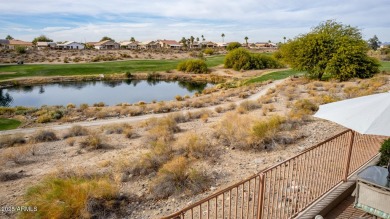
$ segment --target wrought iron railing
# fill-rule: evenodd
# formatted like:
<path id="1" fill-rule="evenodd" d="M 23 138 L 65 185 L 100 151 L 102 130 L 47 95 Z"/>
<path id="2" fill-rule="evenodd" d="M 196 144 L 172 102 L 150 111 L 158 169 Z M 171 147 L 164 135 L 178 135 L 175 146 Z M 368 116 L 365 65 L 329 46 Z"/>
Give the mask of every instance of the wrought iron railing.
<path id="1" fill-rule="evenodd" d="M 376 136 L 362 135 L 350 130 L 347 130 L 308 149 L 293 157 L 264 170 L 248 178 L 199 201 L 173 214 L 162 219 L 191 218 L 196 218 L 200 219 L 207 218 L 231 218 L 244 219 L 256 218 L 260 219 L 285 218 L 292 218 L 298 214 L 312 203 L 322 196 L 339 183 L 346 180 L 352 173 L 369 161 L 377 154 L 383 138 Z"/>

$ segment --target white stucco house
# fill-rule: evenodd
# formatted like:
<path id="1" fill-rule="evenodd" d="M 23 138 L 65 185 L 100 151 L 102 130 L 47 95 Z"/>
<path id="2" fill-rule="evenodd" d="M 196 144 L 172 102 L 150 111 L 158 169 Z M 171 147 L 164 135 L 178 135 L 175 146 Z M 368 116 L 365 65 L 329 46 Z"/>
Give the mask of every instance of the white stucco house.
<path id="1" fill-rule="evenodd" d="M 81 50 L 85 48 L 85 45 L 81 43 L 78 43 L 73 41 L 69 41 L 61 44 L 57 44 L 57 48 L 60 49 L 70 49 Z"/>

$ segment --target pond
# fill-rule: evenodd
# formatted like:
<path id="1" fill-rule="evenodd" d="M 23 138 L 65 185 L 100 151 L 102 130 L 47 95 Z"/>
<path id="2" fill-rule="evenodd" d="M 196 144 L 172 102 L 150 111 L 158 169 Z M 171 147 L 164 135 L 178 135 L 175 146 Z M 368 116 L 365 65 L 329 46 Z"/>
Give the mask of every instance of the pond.
<path id="1" fill-rule="evenodd" d="M 65 82 L 50 84 L 27 86 L 20 86 L 0 89 L 0 106 L 22 106 L 39 107 L 43 105 L 66 105 L 70 103 L 78 105 L 85 103 L 92 105 L 95 103 L 103 102 L 107 105 L 115 105 L 121 103 L 136 103 L 140 101 L 147 102 L 173 100 L 176 95 L 192 95 L 197 92 L 201 92 L 207 87 L 213 86 L 209 83 L 174 81 L 142 80 L 126 80 L 124 81 L 104 81 L 82 82 Z"/>

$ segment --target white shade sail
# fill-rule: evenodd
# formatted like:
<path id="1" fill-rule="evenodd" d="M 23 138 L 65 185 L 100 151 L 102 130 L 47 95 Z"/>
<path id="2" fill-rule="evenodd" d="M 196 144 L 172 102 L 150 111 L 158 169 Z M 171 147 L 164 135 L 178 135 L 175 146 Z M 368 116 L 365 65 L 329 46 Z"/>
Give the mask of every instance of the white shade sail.
<path id="1" fill-rule="evenodd" d="M 323 105 L 321 105 L 318 111 L 314 116 L 320 118 L 335 122 L 345 127 L 349 128 L 362 134 L 368 134 L 386 136 L 390 136 L 390 94 L 388 91 L 387 93 L 383 93 L 360 97 L 336 102 Z"/>

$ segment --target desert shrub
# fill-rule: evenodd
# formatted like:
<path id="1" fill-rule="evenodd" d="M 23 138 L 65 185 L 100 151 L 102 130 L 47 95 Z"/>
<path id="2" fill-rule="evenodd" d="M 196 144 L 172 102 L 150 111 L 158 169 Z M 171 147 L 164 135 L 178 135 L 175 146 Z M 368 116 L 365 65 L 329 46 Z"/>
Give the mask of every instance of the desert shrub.
<path id="1" fill-rule="evenodd" d="M 276 68 L 280 68 L 284 66 L 274 58 L 273 57 L 261 54 L 251 54 L 251 69 L 257 69 Z"/>
<path id="2" fill-rule="evenodd" d="M 93 106 L 96 107 L 104 107 L 105 105 L 105 103 L 104 102 L 100 102 L 98 103 L 94 103 Z"/>
<path id="3" fill-rule="evenodd" d="M 279 131 L 281 125 L 284 121 L 285 119 L 281 117 L 276 115 L 264 120 L 258 121 L 254 123 L 251 129 L 252 133 L 252 135 L 254 138 L 254 146 L 258 146 L 263 144 L 268 141 L 273 141 L 273 140 L 276 136 L 277 131 Z"/>
<path id="4" fill-rule="evenodd" d="M 72 103 L 68 103 L 70 104 L 67 104 L 66 108 L 69 109 L 73 109 L 77 106 L 76 105 Z"/>
<path id="5" fill-rule="evenodd" d="M 0 136 L 0 148 L 11 147 L 16 146 L 14 145 L 19 145 L 27 143 L 23 135 L 2 135 L 4 136 Z"/>
<path id="6" fill-rule="evenodd" d="M 238 106 L 240 107 L 246 110 L 246 111 L 250 111 L 255 110 L 261 108 L 261 104 L 256 101 L 251 100 L 248 100 L 241 102 L 242 103 Z"/>
<path id="7" fill-rule="evenodd" d="M 303 99 L 296 101 L 294 104 L 293 109 L 296 109 L 297 111 L 302 110 L 306 112 L 308 114 L 312 114 L 316 112 L 319 108 L 315 103 L 308 99 Z"/>
<path id="8" fill-rule="evenodd" d="M 224 108 L 220 106 L 216 106 L 218 107 L 215 107 L 215 111 L 218 113 L 222 113 L 224 110 Z"/>
<path id="9" fill-rule="evenodd" d="M 243 48 L 239 48 L 231 51 L 227 54 L 225 58 L 224 63 L 225 68 L 232 68 L 235 70 L 243 70 L 256 69 L 275 68 L 279 68 L 284 66 L 280 63 L 274 58 L 273 57 L 260 54 L 252 54 L 247 50 Z"/>
<path id="10" fill-rule="evenodd" d="M 146 122 L 147 127 L 148 131 L 146 135 L 146 141 L 147 143 L 156 141 L 159 139 L 161 139 L 166 142 L 172 141 L 174 138 L 173 134 L 178 132 L 181 130 L 180 129 L 177 125 L 177 123 L 174 118 L 170 117 L 165 117 L 163 118 L 152 118 L 147 121 Z"/>
<path id="11" fill-rule="evenodd" d="M 73 128 L 72 126 L 64 136 L 64 138 L 74 137 L 79 136 L 84 136 L 88 134 L 88 130 L 85 128 L 81 126 L 73 126 Z"/>
<path id="12" fill-rule="evenodd" d="M 207 55 L 212 55 L 216 52 L 211 48 L 207 48 L 205 49 L 204 49 L 203 53 Z"/>
<path id="13" fill-rule="evenodd" d="M 24 46 L 16 46 L 15 49 L 18 54 L 25 54 L 27 52 L 27 48 Z"/>
<path id="14" fill-rule="evenodd" d="M 123 135 L 124 134 L 126 138 L 130 139 L 134 137 L 135 135 L 135 133 L 133 127 L 129 125 L 130 126 L 126 126 L 123 131 Z"/>
<path id="15" fill-rule="evenodd" d="M 34 150 L 33 146 L 29 145 L 25 145 L 21 146 L 5 148 L 0 155 L 0 165 L 9 161 L 13 161 L 14 163 L 19 164 L 26 160 L 30 155 L 33 155 L 34 151 Z"/>
<path id="16" fill-rule="evenodd" d="M 311 118 L 309 116 L 316 112 L 318 109 L 319 108 L 317 104 L 308 99 L 303 99 L 296 101 L 293 105 L 291 110 L 289 113 L 289 118 L 292 120 L 300 121 L 299 120 L 307 121 Z"/>
<path id="17" fill-rule="evenodd" d="M 188 114 L 185 114 L 181 112 L 176 112 L 172 114 L 169 116 L 177 122 L 175 123 L 184 123 L 189 121 L 190 120 L 190 116 L 189 118 Z"/>
<path id="18" fill-rule="evenodd" d="M 40 131 L 31 137 L 30 141 L 34 143 L 43 142 L 49 142 L 58 140 L 58 139 L 56 135 L 53 131 L 47 130 L 42 130 Z"/>
<path id="19" fill-rule="evenodd" d="M 185 99 L 180 95 L 176 95 L 175 98 L 177 101 L 182 101 Z"/>
<path id="20" fill-rule="evenodd" d="M 184 153 L 185 156 L 187 156 L 195 158 L 203 158 L 209 156 L 212 150 L 211 144 L 208 141 L 204 136 L 199 135 L 194 132 L 188 132 L 180 137 L 176 142 L 177 147 L 180 152 Z"/>
<path id="21" fill-rule="evenodd" d="M 85 103 L 81 104 L 80 104 L 79 108 L 82 110 L 85 110 L 89 108 L 89 105 Z"/>
<path id="22" fill-rule="evenodd" d="M 379 151 L 381 152 L 380 160 L 379 161 L 378 165 L 384 166 L 388 164 L 390 161 L 390 138 L 386 140 L 385 140 L 382 145 Z"/>
<path id="23" fill-rule="evenodd" d="M 238 42 L 232 42 L 228 44 L 226 48 L 229 52 L 230 51 L 241 47 L 241 44 Z"/>
<path id="24" fill-rule="evenodd" d="M 234 112 L 229 112 L 224 115 L 220 121 L 216 126 L 214 130 L 214 136 L 221 141 L 222 144 L 233 147 L 239 147 L 244 148 L 251 144 L 251 130 L 250 123 L 251 125 L 253 120 L 251 117 L 244 115 L 240 115 Z"/>
<path id="25" fill-rule="evenodd" d="M 31 211 L 29 212 L 25 211 L 21 213 L 20 218 L 90 218 L 96 213 L 91 206 L 93 200 L 103 200 L 115 202 L 114 199 L 119 196 L 118 189 L 116 185 L 106 177 L 94 178 L 89 179 L 80 177 L 61 178 L 55 177 L 48 177 L 39 184 L 29 188 L 25 194 L 26 206 L 34 206 L 37 208 L 37 212 Z M 108 203 L 105 205 L 101 205 L 99 211 L 103 210 L 110 205 Z"/>
<path id="26" fill-rule="evenodd" d="M 251 57 L 250 53 L 245 49 L 241 48 L 239 48 L 231 51 L 227 54 L 224 60 L 224 67 L 227 68 L 232 68 L 235 70 L 242 70 L 240 69 L 246 70 L 250 69 L 251 65 L 250 63 Z"/>
<path id="27" fill-rule="evenodd" d="M 12 107 L 0 107 L 0 115 L 9 115 L 7 116 L 13 115 L 16 111 L 16 109 Z"/>
<path id="28" fill-rule="evenodd" d="M 177 70 L 185 72 L 191 72 L 196 74 L 203 73 L 208 73 L 208 70 L 207 65 L 205 62 L 205 61 L 198 59 L 188 59 L 190 60 L 186 60 L 179 63 L 177 67 Z"/>
<path id="29" fill-rule="evenodd" d="M 51 121 L 52 120 L 52 116 L 51 116 L 48 114 L 42 114 L 44 115 L 40 115 L 37 119 L 36 121 L 39 123 L 47 123 Z"/>
<path id="30" fill-rule="evenodd" d="M 200 119 L 202 116 L 207 115 L 208 117 L 212 116 L 213 112 L 210 110 L 206 109 L 202 109 L 202 110 L 195 111 L 193 112 L 189 111 L 187 114 L 187 116 L 191 119 Z"/>
<path id="31" fill-rule="evenodd" d="M 172 148 L 169 143 L 159 140 L 161 141 L 156 141 L 151 143 L 151 150 L 147 153 L 143 154 L 135 163 L 130 169 L 129 172 L 130 172 L 136 175 L 145 175 L 153 172 L 157 172 L 158 169 L 165 163 L 171 159 L 173 151 Z"/>
<path id="32" fill-rule="evenodd" d="M 108 125 L 103 127 L 104 132 L 107 134 L 122 134 L 127 125 L 128 124 L 111 124 L 113 125 Z"/>
<path id="33" fill-rule="evenodd" d="M 69 137 L 66 141 L 69 146 L 74 146 L 74 145 L 76 141 L 76 139 L 72 137 L 70 139 Z"/>
<path id="34" fill-rule="evenodd" d="M 94 133 L 89 135 L 79 143 L 82 148 L 86 148 L 94 150 L 95 149 L 101 149 L 105 146 L 104 145 L 102 138 L 96 133 Z"/>
<path id="35" fill-rule="evenodd" d="M 25 176 L 25 174 L 19 172 L 15 173 L 6 172 L 2 172 L 1 174 L 0 172 L 0 182 L 3 182 L 15 180 L 19 179 Z"/>
<path id="36" fill-rule="evenodd" d="M 191 170 L 189 167 L 189 163 L 186 158 L 182 157 L 177 157 L 162 166 L 159 170 L 156 177 L 152 182 L 150 188 L 152 194 L 157 198 L 166 198 L 174 194 L 179 193 L 186 191 L 194 194 L 199 192 L 204 191 L 209 187 L 210 181 L 206 175 L 199 172 L 194 169 Z"/>
<path id="37" fill-rule="evenodd" d="M 209 118 L 209 114 L 207 113 L 203 114 L 202 114 L 200 118 L 205 124 L 207 122 Z"/>
<path id="38" fill-rule="evenodd" d="M 320 95 L 316 97 L 316 101 L 319 105 L 324 104 L 335 102 L 340 100 L 341 99 L 333 95 L 328 95 L 322 94 L 324 95 Z"/>

